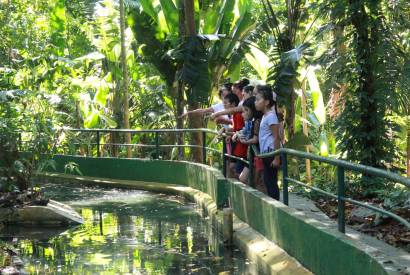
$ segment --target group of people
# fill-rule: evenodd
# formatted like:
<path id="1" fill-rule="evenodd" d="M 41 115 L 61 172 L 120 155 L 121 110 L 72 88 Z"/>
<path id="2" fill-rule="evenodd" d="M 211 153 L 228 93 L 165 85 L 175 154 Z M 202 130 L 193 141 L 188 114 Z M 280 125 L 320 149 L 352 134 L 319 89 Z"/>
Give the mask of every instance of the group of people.
<path id="1" fill-rule="evenodd" d="M 247 159 L 248 146 L 253 145 L 259 146 L 260 153 L 267 153 L 279 149 L 281 145 L 281 132 L 283 133 L 277 110 L 276 95 L 269 85 L 261 85 L 251 86 L 248 79 L 242 79 L 232 84 L 230 83 L 225 84 L 220 88 L 219 93 L 222 102 L 215 104 L 208 108 L 194 110 L 184 113 L 182 117 L 194 114 L 210 114 L 211 119 L 222 126 L 220 134 L 225 134 L 226 138 L 226 149 L 227 153 L 239 158 Z M 255 181 L 257 184 L 262 181 L 268 195 L 274 199 L 279 200 L 278 176 L 278 168 L 280 164 L 280 160 L 279 156 L 262 159 L 255 157 L 254 161 L 255 169 Z M 231 159 L 229 162 L 228 176 L 236 178 L 245 183 L 248 183 L 249 169 L 242 161 Z"/>

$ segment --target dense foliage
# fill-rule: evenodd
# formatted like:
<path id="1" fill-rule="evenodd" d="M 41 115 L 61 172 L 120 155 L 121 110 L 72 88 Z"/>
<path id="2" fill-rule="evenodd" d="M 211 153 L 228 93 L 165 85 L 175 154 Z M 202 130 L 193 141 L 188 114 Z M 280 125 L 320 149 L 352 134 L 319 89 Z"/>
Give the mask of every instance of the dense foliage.
<path id="1" fill-rule="evenodd" d="M 202 118 L 193 118 L 187 123 L 177 118 L 184 110 L 207 106 L 215 101 L 218 87 L 228 79 L 234 81 L 242 77 L 267 81 L 274 86 L 285 114 L 288 146 L 322 155 L 343 158 L 363 164 L 390 169 L 401 174 L 409 173 L 410 143 L 410 30 L 410 5 L 408 1 L 364 0 L 357 1 L 339 0 L 333 1 L 315 0 L 273 1 L 240 0 L 194 1 L 191 12 L 185 5 L 188 1 L 179 0 L 167 1 L 125 0 L 126 14 L 124 37 L 125 43 L 121 44 L 120 7 L 118 1 L 108 0 L 40 1 L 0 0 L 0 105 L 1 153 L 16 152 L 19 139 L 38 155 L 63 149 L 96 155 L 95 142 L 97 135 L 70 133 L 62 128 L 122 128 L 129 123 L 131 129 L 152 128 L 206 127 Z M 330 190 L 334 189 L 335 169 L 315 163 L 292 160 L 291 174 Z M 351 174 L 354 190 L 373 195 L 387 186 L 372 179 L 359 179 Z M 126 141 L 126 136 L 101 134 L 99 143 L 121 143 Z M 101 146 L 102 155 L 126 155 L 125 151 L 117 146 Z M 160 137 L 162 143 L 174 144 L 186 141 L 188 137 L 165 135 Z M 131 143 L 154 144 L 154 139 L 148 135 L 132 135 Z M 154 150 L 141 148 L 129 152 L 134 156 L 152 156 Z M 27 169 L 37 165 L 32 161 L 23 162 L 17 155 L 9 165 L 18 160 Z M 163 158 L 176 157 L 175 150 L 165 150 Z M 121 59 L 123 49 L 128 76 L 124 77 L 124 63 Z M 194 20 L 192 28 L 186 22 L 191 16 Z M 178 155 L 189 155 L 187 150 Z M 201 144 L 200 136 L 195 142 Z"/>

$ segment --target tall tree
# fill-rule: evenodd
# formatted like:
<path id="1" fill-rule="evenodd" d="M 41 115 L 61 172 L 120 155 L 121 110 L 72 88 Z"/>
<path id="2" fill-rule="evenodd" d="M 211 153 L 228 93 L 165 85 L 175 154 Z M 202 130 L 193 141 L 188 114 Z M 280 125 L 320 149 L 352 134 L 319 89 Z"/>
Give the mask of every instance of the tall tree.
<path id="1" fill-rule="evenodd" d="M 122 91 L 123 95 L 124 117 L 124 128 L 130 129 L 129 118 L 129 105 L 128 84 L 129 80 L 128 73 L 128 69 L 126 55 L 127 53 L 125 41 L 125 14 L 124 1 L 120 0 L 120 24 L 121 46 L 121 64 L 123 73 L 122 78 Z M 126 137 L 125 139 L 126 143 L 131 145 L 131 134 L 126 132 Z M 131 156 L 131 146 L 127 145 L 127 157 L 130 158 Z"/>
<path id="2" fill-rule="evenodd" d="M 187 36 L 183 38 L 188 43 L 193 40 L 197 40 L 196 34 L 195 17 L 194 0 L 184 0 L 184 4 L 186 32 Z M 202 118 L 197 116 L 189 116 L 189 128 L 201 128 L 203 125 Z M 192 143 L 198 145 L 202 143 L 202 137 L 201 133 L 192 133 Z M 188 105 L 189 110 L 194 110 L 200 108 L 201 104 L 199 101 L 188 100 L 189 106 Z M 194 148 L 193 152 L 193 156 L 194 160 L 202 162 L 202 156 L 200 148 Z M 194 91 L 191 91 L 190 94 L 194 94 Z M 192 87 L 187 87 L 190 89 L 195 89 Z"/>
<path id="3" fill-rule="evenodd" d="M 332 2 L 332 17 L 346 28 L 350 28 L 354 31 L 345 34 L 344 41 L 347 47 L 342 51 L 335 52 L 343 58 L 330 61 L 337 64 L 346 85 L 346 92 L 343 98 L 343 111 L 336 120 L 337 133 L 341 141 L 339 147 L 346 155 L 348 159 L 366 165 L 383 168 L 390 168 L 395 156 L 394 140 L 396 131 L 395 123 L 391 119 L 391 114 L 401 104 L 402 100 L 409 102 L 405 91 L 401 85 L 400 80 L 403 73 L 403 52 L 393 33 L 392 26 L 388 19 L 388 9 L 384 8 L 390 3 L 382 0 L 362 0 L 358 1 L 349 0 Z M 365 178 L 359 186 L 365 195 L 372 195 L 374 190 L 378 189 L 381 183 L 373 179 L 369 180 Z"/>

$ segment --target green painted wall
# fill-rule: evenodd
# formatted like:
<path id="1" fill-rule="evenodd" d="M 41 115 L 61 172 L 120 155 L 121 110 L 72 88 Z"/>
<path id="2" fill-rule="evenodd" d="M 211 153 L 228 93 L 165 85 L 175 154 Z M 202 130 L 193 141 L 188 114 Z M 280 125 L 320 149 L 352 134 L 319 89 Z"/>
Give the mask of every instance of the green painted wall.
<path id="1" fill-rule="evenodd" d="M 57 172 L 64 172 L 64 165 L 69 162 L 78 163 L 84 176 L 177 184 L 192 187 L 210 195 L 217 203 L 220 208 L 227 200 L 229 196 L 234 212 L 237 216 L 266 237 L 278 244 L 310 270 L 317 274 L 388 274 L 381 265 L 369 255 L 358 248 L 360 247 L 342 234 L 336 231 L 323 228 L 308 219 L 296 214 L 294 210 L 278 202 L 274 201 L 257 191 L 240 183 L 226 180 L 219 171 L 208 166 L 186 162 L 179 162 L 155 160 L 78 157 L 57 155 L 55 158 L 57 166 Z"/>
<path id="2" fill-rule="evenodd" d="M 287 207 L 281 203 L 266 198 L 263 194 L 240 183 L 232 183 L 230 192 L 235 215 L 247 223 L 254 229 L 276 243 L 291 255 L 297 259 L 307 268 L 317 274 L 388 274 L 379 263 L 369 255 L 359 249 L 357 245 L 347 237 L 342 234 L 331 229 L 327 229 L 323 226 L 314 225 L 311 219 L 295 214 L 296 210 Z"/>

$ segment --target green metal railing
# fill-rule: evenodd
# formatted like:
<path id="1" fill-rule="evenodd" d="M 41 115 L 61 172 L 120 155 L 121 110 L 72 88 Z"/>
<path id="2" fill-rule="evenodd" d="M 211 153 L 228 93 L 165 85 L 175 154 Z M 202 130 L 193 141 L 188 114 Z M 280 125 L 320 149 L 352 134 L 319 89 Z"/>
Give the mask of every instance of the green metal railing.
<path id="1" fill-rule="evenodd" d="M 410 228 L 410 223 L 403 218 L 393 213 L 377 207 L 346 197 L 345 176 L 345 170 L 353 171 L 372 176 L 384 178 L 403 185 L 407 188 L 410 188 L 410 179 L 401 176 L 397 174 L 380 169 L 331 158 L 319 156 L 309 153 L 286 148 L 282 148 L 273 152 L 264 154 L 260 154 L 256 146 L 250 146 L 249 153 L 249 161 L 226 153 L 226 138 L 222 138 L 223 147 L 222 156 L 222 171 L 224 176 L 226 176 L 227 166 L 227 159 L 233 159 L 245 163 L 249 168 L 249 182 L 252 187 L 254 186 L 253 181 L 254 169 L 253 164 L 254 156 L 261 158 L 265 158 L 280 155 L 281 157 L 282 184 L 283 200 L 284 204 L 289 205 L 289 183 L 296 184 L 337 200 L 338 202 L 338 231 L 345 233 L 345 212 L 346 202 L 373 210 L 374 211 L 390 217 Z M 96 133 L 96 137 L 97 157 L 101 156 L 100 146 L 105 145 L 115 145 L 148 147 L 155 148 L 155 158 L 158 159 L 160 155 L 160 148 L 168 147 L 169 148 L 176 147 L 201 148 L 203 163 L 206 163 L 207 151 L 220 152 L 214 148 L 207 147 L 206 142 L 207 134 L 217 135 L 218 132 L 208 129 L 199 128 L 197 129 L 159 129 L 145 130 L 117 129 L 65 129 L 72 132 Z M 290 156 L 308 159 L 336 166 L 337 172 L 337 195 L 330 193 L 318 188 L 288 177 L 288 169 L 287 156 Z M 114 133 L 112 132 L 137 134 L 146 133 L 151 133 L 155 134 L 155 144 L 124 144 L 100 143 L 100 137 L 101 133 Z M 202 146 L 186 144 L 164 145 L 159 144 L 159 136 L 163 133 L 172 133 L 177 134 L 198 132 L 202 133 Z"/>
<path id="2" fill-rule="evenodd" d="M 96 141 L 90 145 L 96 145 L 97 156 L 101 158 L 101 146 L 105 145 L 122 146 L 144 147 L 155 148 L 155 159 L 158 159 L 160 155 L 160 148 L 176 148 L 180 147 L 193 148 L 202 148 L 202 159 L 205 164 L 207 156 L 207 151 L 221 152 L 213 148 L 206 146 L 207 138 L 207 133 L 210 134 L 217 135 L 219 132 L 208 129 L 201 128 L 195 129 L 144 129 L 140 130 L 124 129 L 70 129 L 64 129 L 71 132 L 90 133 L 96 133 Z M 115 133 L 146 134 L 150 134 L 150 133 L 155 135 L 155 145 L 147 144 L 139 144 L 109 143 L 100 143 L 102 133 Z M 202 146 L 197 145 L 183 144 L 161 145 L 159 142 L 160 134 L 167 133 L 172 133 L 176 134 L 185 133 L 196 133 L 202 133 Z"/>
<path id="3" fill-rule="evenodd" d="M 346 202 L 366 208 L 390 217 L 398 221 L 403 224 L 408 228 L 410 228 L 410 223 L 405 219 L 389 211 L 346 197 L 345 178 L 345 170 L 353 171 L 372 176 L 381 177 L 403 185 L 407 188 L 410 188 L 410 179 L 406 178 L 394 173 L 372 167 L 356 164 L 342 160 L 319 156 L 309 153 L 286 148 L 282 148 L 273 152 L 263 154 L 259 154 L 256 146 L 252 146 L 250 152 L 250 159 L 253 159 L 253 156 L 264 158 L 280 155 L 281 156 L 282 184 L 283 200 L 284 204 L 289 205 L 289 195 L 288 197 L 289 182 L 305 187 L 329 197 L 337 199 L 338 203 L 338 230 L 343 233 L 345 233 L 345 212 Z M 338 188 L 337 195 L 333 194 L 288 177 L 288 173 L 287 156 L 292 156 L 317 161 L 323 163 L 327 163 L 337 167 L 337 180 Z M 250 180 L 254 173 L 250 172 Z M 253 171 L 253 166 L 250 166 L 250 170 Z"/>

